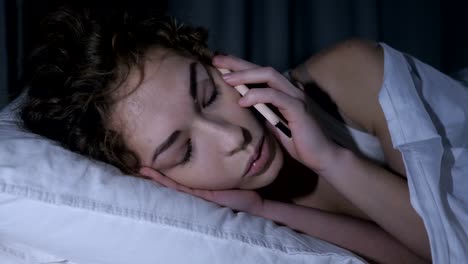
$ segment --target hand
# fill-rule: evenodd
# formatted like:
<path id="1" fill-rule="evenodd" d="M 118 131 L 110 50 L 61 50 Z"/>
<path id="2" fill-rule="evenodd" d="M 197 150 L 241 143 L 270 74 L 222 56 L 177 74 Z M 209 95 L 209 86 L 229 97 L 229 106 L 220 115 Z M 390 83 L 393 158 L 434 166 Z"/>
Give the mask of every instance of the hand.
<path id="1" fill-rule="evenodd" d="M 267 126 L 273 133 L 292 157 L 318 173 L 333 165 L 333 158 L 336 152 L 341 148 L 325 136 L 315 119 L 311 110 L 311 104 L 310 99 L 304 91 L 295 87 L 286 78 L 271 67 L 262 67 L 232 56 L 223 56 L 217 55 L 213 60 L 214 67 L 230 69 L 234 72 L 223 75 L 225 82 L 232 86 L 244 84 L 266 83 L 269 88 L 251 88 L 238 103 L 244 107 L 249 107 L 259 103 L 269 103 L 275 106 L 286 119 L 292 134 L 292 139 L 286 136 L 274 126 L 267 122 Z"/>
<path id="2" fill-rule="evenodd" d="M 217 191 L 208 190 L 192 189 L 182 185 L 159 173 L 156 170 L 148 168 L 142 168 L 139 173 L 169 188 L 190 194 L 223 206 L 229 207 L 235 210 L 246 212 L 259 216 L 261 216 L 263 211 L 263 200 L 257 192 L 248 190 L 239 190 L 235 189 L 231 190 L 215 190 Z"/>

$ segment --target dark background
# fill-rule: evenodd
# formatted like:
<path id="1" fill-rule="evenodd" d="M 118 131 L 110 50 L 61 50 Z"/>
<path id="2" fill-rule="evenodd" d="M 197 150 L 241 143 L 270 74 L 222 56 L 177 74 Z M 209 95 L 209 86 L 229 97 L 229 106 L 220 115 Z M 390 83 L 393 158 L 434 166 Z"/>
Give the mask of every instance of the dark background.
<path id="1" fill-rule="evenodd" d="M 321 49 L 339 41 L 353 37 L 361 37 L 384 42 L 395 48 L 410 54 L 446 73 L 453 72 L 468 65 L 468 0 L 451 1 L 433 0 L 267 0 L 178 0 L 168 1 L 152 0 L 110 1 L 0 0 L 0 108 L 14 97 L 23 86 L 22 81 L 24 59 L 33 47 L 38 24 L 43 16 L 64 3 L 89 6 L 105 11 L 114 8 L 128 8 L 136 12 L 166 12 L 185 22 L 206 27 L 210 32 L 210 39 L 209 43 L 211 48 L 233 54 L 262 65 L 270 65 L 282 71 L 294 66 Z"/>

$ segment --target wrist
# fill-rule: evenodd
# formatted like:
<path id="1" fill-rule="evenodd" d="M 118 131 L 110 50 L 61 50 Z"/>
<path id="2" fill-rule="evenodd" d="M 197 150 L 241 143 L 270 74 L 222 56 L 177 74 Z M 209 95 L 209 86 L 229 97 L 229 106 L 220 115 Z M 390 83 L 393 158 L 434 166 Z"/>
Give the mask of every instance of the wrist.
<path id="1" fill-rule="evenodd" d="M 259 216 L 269 219 L 278 223 L 284 224 L 285 220 L 285 215 L 289 215 L 288 213 L 291 207 L 295 205 L 291 204 L 287 204 L 283 202 L 265 199 L 264 201 L 263 199 L 263 205 L 262 210 L 259 211 Z"/>
<path id="2" fill-rule="evenodd" d="M 272 206 L 271 205 L 272 201 L 267 199 L 262 199 L 262 202 L 260 207 L 256 211 L 255 215 L 266 218 L 270 218 L 268 214 L 271 210 L 268 209 Z"/>
<path id="3" fill-rule="evenodd" d="M 323 153 L 323 157 L 320 162 L 320 165 L 315 171 L 317 174 L 323 177 L 327 177 L 329 175 L 334 174 L 334 171 L 346 165 L 349 160 L 354 154 L 353 152 L 345 148 L 335 144 L 335 146 L 330 147 L 327 151 Z"/>

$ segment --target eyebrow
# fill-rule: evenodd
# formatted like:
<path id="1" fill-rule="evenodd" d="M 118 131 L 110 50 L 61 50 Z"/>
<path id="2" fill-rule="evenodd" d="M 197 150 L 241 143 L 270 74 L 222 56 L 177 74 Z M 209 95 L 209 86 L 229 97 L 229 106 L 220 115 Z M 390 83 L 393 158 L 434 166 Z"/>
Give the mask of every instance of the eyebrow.
<path id="1" fill-rule="evenodd" d="M 176 141 L 177 141 L 181 134 L 181 130 L 176 130 L 161 144 L 156 148 L 153 154 L 152 161 L 152 163 L 154 163 L 157 157 L 166 150 L 173 146 Z M 196 103 L 197 99 L 197 95 L 198 93 L 196 69 L 197 63 L 195 60 L 194 62 L 190 63 L 189 68 L 189 77 L 190 81 L 189 88 L 189 93 L 195 103 Z"/>

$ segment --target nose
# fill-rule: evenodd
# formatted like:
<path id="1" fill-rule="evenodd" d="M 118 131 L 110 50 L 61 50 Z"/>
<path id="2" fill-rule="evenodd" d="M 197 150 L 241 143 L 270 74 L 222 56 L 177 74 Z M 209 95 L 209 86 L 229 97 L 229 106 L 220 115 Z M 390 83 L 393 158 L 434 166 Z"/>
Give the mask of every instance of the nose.
<path id="1" fill-rule="evenodd" d="M 222 154 L 227 155 L 232 155 L 246 148 L 252 140 L 252 137 L 248 131 L 248 130 L 243 127 L 221 119 L 218 119 L 202 117 L 196 123 L 199 131 L 206 136 L 209 142 L 215 142 L 220 145 Z"/>

